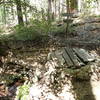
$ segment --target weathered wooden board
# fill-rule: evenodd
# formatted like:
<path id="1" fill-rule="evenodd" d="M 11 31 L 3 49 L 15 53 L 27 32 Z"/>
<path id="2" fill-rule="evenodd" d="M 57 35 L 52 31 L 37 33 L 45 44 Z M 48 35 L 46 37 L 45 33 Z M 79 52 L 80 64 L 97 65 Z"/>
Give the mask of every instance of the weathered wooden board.
<path id="1" fill-rule="evenodd" d="M 62 55 L 63 52 L 61 50 L 57 50 L 56 52 L 55 50 L 55 54 L 57 58 L 61 65 L 64 65 L 65 61 L 65 60 Z"/>
<path id="2" fill-rule="evenodd" d="M 79 68 L 82 66 L 86 65 L 88 61 L 89 62 L 96 60 L 88 53 L 89 52 L 83 49 L 76 48 L 72 48 L 66 47 L 67 48 L 62 48 L 60 49 L 49 53 L 48 56 L 49 59 L 47 60 L 50 60 L 54 62 L 57 62 L 57 65 L 60 67 L 66 64 L 68 66 L 66 67 L 72 68 L 70 67 Z"/>
<path id="3" fill-rule="evenodd" d="M 91 56 L 90 56 L 88 52 L 83 49 L 73 48 L 75 49 L 73 49 L 78 57 L 82 60 L 84 61 L 82 62 L 87 62 L 94 61 L 94 58 Z"/>
<path id="4" fill-rule="evenodd" d="M 74 65 L 75 66 L 79 67 L 80 66 L 80 62 L 78 61 L 77 57 L 71 48 L 66 47 L 65 49 L 70 58 Z"/>
<path id="5" fill-rule="evenodd" d="M 85 63 L 83 62 L 76 56 L 78 61 L 79 61 L 80 65 L 81 66 L 85 66 Z"/>
<path id="6" fill-rule="evenodd" d="M 70 58 L 66 52 L 65 49 L 62 49 L 63 54 L 62 54 L 68 66 L 69 67 L 74 66 L 74 65 Z"/>

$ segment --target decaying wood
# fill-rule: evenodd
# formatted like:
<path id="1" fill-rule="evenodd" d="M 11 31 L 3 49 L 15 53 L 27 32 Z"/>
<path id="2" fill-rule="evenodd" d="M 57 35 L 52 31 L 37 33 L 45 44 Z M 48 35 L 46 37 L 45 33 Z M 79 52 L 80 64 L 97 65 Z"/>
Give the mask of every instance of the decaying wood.
<path id="1" fill-rule="evenodd" d="M 79 67 L 80 65 L 79 61 L 78 61 L 76 56 L 72 50 L 71 48 L 65 48 L 66 51 L 72 61 L 75 66 Z"/>
<path id="2" fill-rule="evenodd" d="M 68 68 L 74 67 L 77 68 L 81 68 L 81 66 L 83 66 L 87 64 L 89 62 L 91 62 L 95 60 L 89 53 L 88 51 L 87 53 L 87 51 L 83 49 L 75 48 L 63 47 L 65 48 L 62 48 L 53 52 L 49 55 L 52 60 L 55 61 L 55 58 L 57 62 L 58 60 L 59 65 L 58 63 L 59 67 L 60 67 L 64 65 L 67 65 Z"/>
<path id="3" fill-rule="evenodd" d="M 69 67 L 74 66 L 73 63 L 67 54 L 65 50 L 66 49 L 62 49 L 63 53 L 64 54 L 62 54 L 68 66 Z"/>
<path id="4" fill-rule="evenodd" d="M 88 52 L 83 49 L 74 48 L 73 50 L 74 50 L 76 54 L 82 61 L 86 63 L 90 61 L 93 61 L 95 59 L 91 57 Z"/>

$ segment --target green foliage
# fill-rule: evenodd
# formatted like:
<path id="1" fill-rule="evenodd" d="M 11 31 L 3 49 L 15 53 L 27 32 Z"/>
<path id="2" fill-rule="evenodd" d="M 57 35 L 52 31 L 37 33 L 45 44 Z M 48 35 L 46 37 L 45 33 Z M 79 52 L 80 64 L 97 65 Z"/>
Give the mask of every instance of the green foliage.
<path id="1" fill-rule="evenodd" d="M 5 75 L 1 75 L 0 78 L 1 83 L 3 81 L 7 83 L 5 84 L 8 84 L 13 83 L 15 78 L 20 78 L 22 76 L 20 75 L 8 74 L 3 74 Z"/>
<path id="2" fill-rule="evenodd" d="M 51 31 L 53 32 L 51 33 L 55 35 L 60 34 L 58 35 L 65 33 L 66 31 L 66 24 L 64 24 L 58 27 L 54 27 Z"/>
<path id="3" fill-rule="evenodd" d="M 29 93 L 30 84 L 25 84 L 23 85 L 19 87 L 18 86 L 17 93 L 17 97 L 16 95 L 17 100 L 28 100 L 29 98 L 28 99 Z"/>
<path id="4" fill-rule="evenodd" d="M 40 35 L 38 31 L 39 30 L 32 26 L 27 27 L 29 26 L 19 26 L 21 27 L 18 26 L 16 27 L 15 28 L 15 32 L 14 36 L 16 40 L 32 40 L 36 38 L 36 37 Z"/>
<path id="5" fill-rule="evenodd" d="M 3 33 L 4 32 L 4 28 L 2 27 L 1 26 L 3 25 L 0 24 L 0 36 L 2 32 Z"/>
<path id="6" fill-rule="evenodd" d="M 48 21 L 44 20 L 31 20 L 31 24 L 27 26 L 18 26 L 14 27 L 14 31 L 15 29 L 14 35 L 15 39 L 20 40 L 33 40 L 37 37 L 41 35 L 46 35 L 52 30 L 53 26 L 50 24 L 48 24 Z"/>
<path id="7" fill-rule="evenodd" d="M 7 40 L 5 41 L 9 40 L 9 36 L 5 34 L 0 34 L 0 41 L 4 41 Z"/>
<path id="8" fill-rule="evenodd" d="M 0 29 L 0 33 L 4 32 L 2 31 L 4 30 Z"/>
<path id="9" fill-rule="evenodd" d="M 64 24 L 58 27 L 53 27 L 52 31 L 51 29 L 52 33 L 51 31 L 52 35 L 53 35 L 57 36 L 55 35 L 64 36 L 65 36 L 66 32 L 66 28 L 67 26 L 68 25 Z M 71 34 L 69 33 L 74 33 L 75 31 L 75 27 L 70 24 L 68 28 L 68 33 Z"/>
<path id="10" fill-rule="evenodd" d="M 85 80 L 89 80 L 90 78 L 89 74 L 91 71 L 91 66 L 90 65 L 86 65 L 86 66 L 79 69 L 64 69 L 64 72 L 69 75 L 76 79 Z"/>
<path id="11" fill-rule="evenodd" d="M 48 23 L 48 21 L 44 19 L 40 20 L 39 20 L 36 19 L 32 21 L 33 28 L 34 26 L 37 30 L 38 28 L 39 33 L 45 35 L 47 35 L 51 30 L 53 26 L 53 25 L 50 24 L 52 23 Z"/>

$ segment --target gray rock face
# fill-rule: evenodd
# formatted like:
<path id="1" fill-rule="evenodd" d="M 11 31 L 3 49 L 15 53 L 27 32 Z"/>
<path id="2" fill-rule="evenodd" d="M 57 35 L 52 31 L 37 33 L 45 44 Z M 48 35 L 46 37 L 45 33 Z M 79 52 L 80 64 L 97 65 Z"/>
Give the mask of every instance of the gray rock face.
<path id="1" fill-rule="evenodd" d="M 80 18 L 80 19 L 77 23 L 77 19 L 76 21 L 74 21 L 75 26 L 74 24 L 75 27 L 74 27 L 79 38 L 81 40 L 88 43 L 88 42 L 91 43 L 89 42 L 94 43 L 96 44 L 94 45 L 96 45 L 100 44 L 100 18 L 93 17 L 90 17 L 86 18 Z"/>

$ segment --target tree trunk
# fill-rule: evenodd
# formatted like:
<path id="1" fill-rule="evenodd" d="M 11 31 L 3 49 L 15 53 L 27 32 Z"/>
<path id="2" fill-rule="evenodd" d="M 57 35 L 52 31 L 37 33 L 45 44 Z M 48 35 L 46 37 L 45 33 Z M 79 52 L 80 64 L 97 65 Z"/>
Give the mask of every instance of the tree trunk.
<path id="1" fill-rule="evenodd" d="M 49 0 L 48 1 L 48 21 L 50 22 L 52 18 L 52 14 L 51 16 L 52 12 L 52 7 L 51 2 L 53 1 Z"/>
<path id="2" fill-rule="evenodd" d="M 12 18 L 12 23 L 14 19 L 15 21 L 14 10 L 13 6 L 14 7 L 12 2 L 11 6 L 11 10 Z M 10 1 L 11 1 L 12 0 L 10 0 Z"/>
<path id="3" fill-rule="evenodd" d="M 55 0 L 52 0 L 52 20 L 55 20 Z"/>
<path id="4" fill-rule="evenodd" d="M 59 8 L 58 10 L 59 14 L 59 21 L 60 19 L 60 12 L 61 14 L 60 9 L 61 11 L 60 4 L 60 0 L 59 1 L 59 6 L 58 4 Z"/>
<path id="5" fill-rule="evenodd" d="M 56 19 L 56 13 L 57 15 L 56 11 L 57 13 L 57 9 L 56 5 L 57 7 L 56 0 L 55 1 L 55 12 L 54 10 L 55 14 L 54 13 Z"/>
<path id="6" fill-rule="evenodd" d="M 70 14 L 70 1 L 68 0 L 66 0 L 67 10 L 67 14 Z M 66 29 L 66 38 L 68 36 L 69 32 L 69 22 L 65 23 L 67 24 Z M 69 20 L 69 16 L 67 16 L 67 20 Z"/>
<path id="7" fill-rule="evenodd" d="M 70 8 L 71 12 L 75 13 L 73 12 L 78 9 L 78 3 L 77 2 L 79 1 L 75 0 L 70 0 Z"/>
<path id="8" fill-rule="evenodd" d="M 70 13 L 70 4 L 69 0 L 66 0 L 67 9 L 67 13 Z"/>
<path id="9" fill-rule="evenodd" d="M 3 21 L 5 25 L 6 23 L 6 9 L 5 0 L 3 0 L 4 5 L 3 6 Z"/>
<path id="10" fill-rule="evenodd" d="M 18 19 L 18 24 L 20 25 L 24 25 L 23 16 L 21 4 L 21 0 L 16 0 L 17 13 Z"/>
<path id="11" fill-rule="evenodd" d="M 25 5 L 24 6 L 24 13 L 26 25 L 28 24 L 27 13 L 27 11 L 26 0 L 24 0 Z"/>

